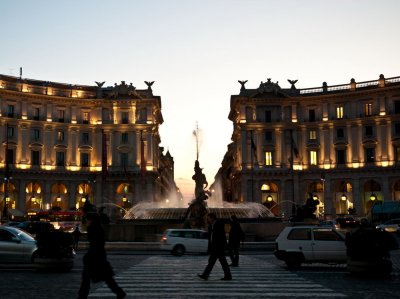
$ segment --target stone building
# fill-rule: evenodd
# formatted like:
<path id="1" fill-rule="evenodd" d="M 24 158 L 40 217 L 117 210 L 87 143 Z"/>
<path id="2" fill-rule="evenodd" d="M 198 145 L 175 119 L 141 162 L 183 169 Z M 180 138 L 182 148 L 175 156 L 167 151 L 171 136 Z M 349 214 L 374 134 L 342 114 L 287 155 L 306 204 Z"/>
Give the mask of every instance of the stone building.
<path id="1" fill-rule="evenodd" d="M 317 215 L 322 218 L 328 218 L 349 214 L 364 216 L 369 214 L 372 206 L 385 201 L 400 201 L 400 77 L 386 78 L 381 74 L 379 79 L 365 82 L 357 82 L 352 78 L 349 84 L 329 86 L 324 82 L 322 87 L 299 89 L 295 86 L 296 80 L 288 80 L 292 87 L 285 89 L 269 79 L 253 89 L 247 89 L 245 85 L 247 81 L 239 81 L 242 87 L 239 94 L 231 96 L 229 119 L 233 122 L 232 142 L 229 146 L 216 178 L 221 182 L 225 200 L 241 202 L 259 202 L 270 208 L 276 215 L 290 217 L 294 212 L 296 205 L 303 205 L 309 196 L 319 200 Z"/>
<path id="2" fill-rule="evenodd" d="M 53 209 L 62 210 L 79 209 L 88 198 L 93 204 L 126 208 L 140 201 L 160 201 L 163 195 L 177 190 L 174 180 L 174 160 L 168 151 L 165 155 L 160 145 L 159 127 L 163 122 L 160 97 L 153 95 L 152 86 L 153 82 L 145 82 L 148 88 L 141 90 L 123 81 L 118 85 L 103 88 L 104 82 L 96 82 L 95 86 L 75 85 L 0 75 L 0 166 L 1 174 L 0 197 L 1 206 L 7 203 L 10 211 L 16 210 L 25 213 Z"/>

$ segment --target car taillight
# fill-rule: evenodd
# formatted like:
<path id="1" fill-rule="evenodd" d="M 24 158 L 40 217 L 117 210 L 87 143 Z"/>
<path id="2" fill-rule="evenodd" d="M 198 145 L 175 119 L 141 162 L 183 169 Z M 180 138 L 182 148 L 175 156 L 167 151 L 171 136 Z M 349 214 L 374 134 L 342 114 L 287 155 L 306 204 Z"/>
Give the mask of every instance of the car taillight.
<path id="1" fill-rule="evenodd" d="M 167 237 L 166 236 L 162 236 L 161 240 L 162 242 L 166 242 L 167 241 Z"/>

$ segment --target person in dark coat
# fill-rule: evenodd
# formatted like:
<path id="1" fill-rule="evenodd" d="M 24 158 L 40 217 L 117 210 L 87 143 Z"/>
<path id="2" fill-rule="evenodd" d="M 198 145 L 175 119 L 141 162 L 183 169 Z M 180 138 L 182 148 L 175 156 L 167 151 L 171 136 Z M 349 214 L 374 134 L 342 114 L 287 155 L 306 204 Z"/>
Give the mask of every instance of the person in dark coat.
<path id="1" fill-rule="evenodd" d="M 87 235 L 89 243 L 89 248 L 83 259 L 83 266 L 82 280 L 79 292 L 79 299 L 87 298 L 90 290 L 90 281 L 95 282 L 104 281 L 113 292 L 117 295 L 117 299 L 125 298 L 126 294 L 117 284 L 113 277 L 114 273 L 110 264 L 107 260 L 105 248 L 105 237 L 103 227 L 101 226 L 100 217 L 96 212 L 90 212 L 86 214 L 87 226 Z"/>
<path id="2" fill-rule="evenodd" d="M 243 235 L 244 235 L 242 230 L 240 224 L 235 215 L 231 215 L 231 228 L 229 234 L 229 241 L 228 245 L 231 262 L 230 266 L 238 266 L 239 264 L 239 253 L 240 243 L 243 239 Z"/>
<path id="3" fill-rule="evenodd" d="M 79 225 L 76 225 L 76 226 L 73 232 L 72 231 L 73 243 L 73 248 L 76 252 L 78 250 L 79 242 L 81 234 L 79 227 Z"/>
<path id="4" fill-rule="evenodd" d="M 209 257 L 208 264 L 205 269 L 203 273 L 197 275 L 202 279 L 207 280 L 214 266 L 217 259 L 218 259 L 221 265 L 224 272 L 224 277 L 220 280 L 232 280 L 232 276 L 225 256 L 225 250 L 227 247 L 227 243 L 224 226 L 223 222 L 217 219 L 216 215 L 213 212 L 207 215 L 207 220 L 209 224 L 209 242 L 208 249 Z"/>

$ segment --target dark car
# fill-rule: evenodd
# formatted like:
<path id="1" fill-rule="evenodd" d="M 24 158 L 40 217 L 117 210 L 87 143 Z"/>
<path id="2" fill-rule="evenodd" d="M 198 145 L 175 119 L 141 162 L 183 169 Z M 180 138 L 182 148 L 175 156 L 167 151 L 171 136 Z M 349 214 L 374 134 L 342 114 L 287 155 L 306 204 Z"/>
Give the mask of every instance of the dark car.
<path id="1" fill-rule="evenodd" d="M 41 221 L 27 221 L 20 223 L 17 227 L 35 236 L 41 233 L 46 233 L 55 230 L 54 226 L 49 222 Z"/>
<path id="2" fill-rule="evenodd" d="M 336 223 L 338 224 L 340 228 L 353 228 L 358 226 L 359 225 L 359 221 L 358 221 L 352 217 L 340 217 L 336 219 Z"/>

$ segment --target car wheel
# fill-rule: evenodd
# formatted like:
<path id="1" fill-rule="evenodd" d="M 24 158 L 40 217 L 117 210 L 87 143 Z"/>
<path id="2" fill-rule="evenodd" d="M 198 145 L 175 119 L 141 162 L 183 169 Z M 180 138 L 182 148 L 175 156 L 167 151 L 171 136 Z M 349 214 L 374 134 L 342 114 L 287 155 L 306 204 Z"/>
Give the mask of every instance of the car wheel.
<path id="1" fill-rule="evenodd" d="M 286 258 L 285 257 L 285 262 L 288 268 L 295 269 L 300 267 L 302 263 L 303 259 L 301 255 L 302 254 L 298 254 L 292 253 L 293 254 L 288 254 Z"/>
<path id="2" fill-rule="evenodd" d="M 184 255 L 185 251 L 185 249 L 183 245 L 177 245 L 173 248 L 172 253 L 172 254 L 176 256 L 180 256 Z"/>

